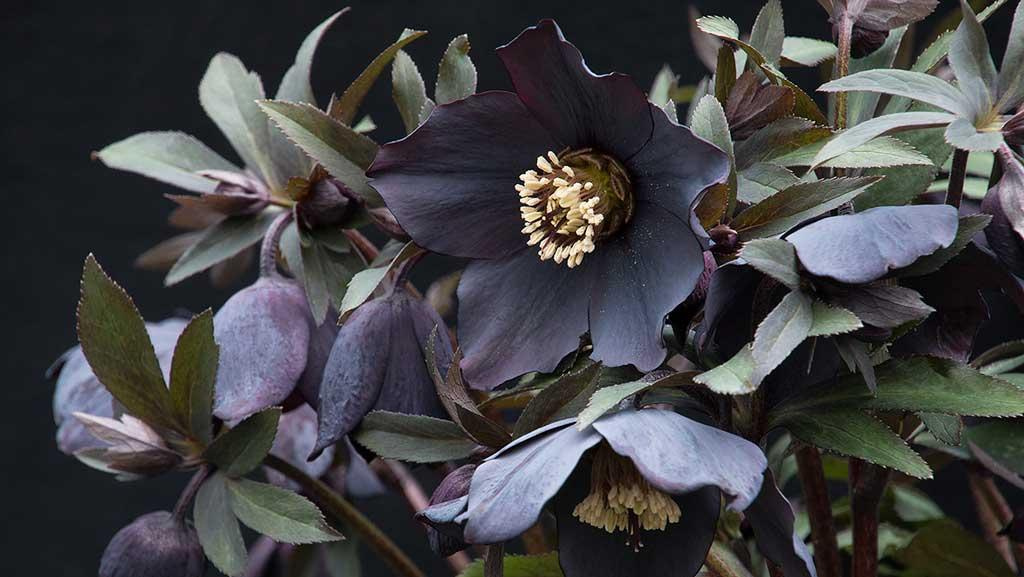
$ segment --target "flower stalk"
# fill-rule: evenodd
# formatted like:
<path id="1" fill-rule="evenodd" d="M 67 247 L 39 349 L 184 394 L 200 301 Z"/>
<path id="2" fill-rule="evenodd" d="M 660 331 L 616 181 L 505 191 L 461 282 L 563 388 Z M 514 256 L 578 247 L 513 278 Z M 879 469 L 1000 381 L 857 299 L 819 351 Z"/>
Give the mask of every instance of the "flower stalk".
<path id="1" fill-rule="evenodd" d="M 187 511 L 202 484 L 210 474 L 210 467 L 207 465 L 202 465 L 194 474 L 180 495 L 173 511 L 173 516 L 176 520 L 180 521 L 184 520 Z"/>
<path id="2" fill-rule="evenodd" d="M 391 567 L 395 574 L 405 577 L 425 577 L 424 573 L 415 564 L 392 540 L 350 503 L 322 482 L 311 477 L 288 462 L 273 455 L 268 455 L 264 461 L 265 465 L 279 472 L 298 484 L 328 513 L 359 534 L 362 539 Z"/>
<path id="3" fill-rule="evenodd" d="M 293 220 L 293 212 L 290 209 L 277 216 L 268 229 L 261 244 L 259 264 L 260 277 L 269 277 L 277 274 L 277 253 L 278 245 L 281 235 L 286 227 Z"/>
<path id="4" fill-rule="evenodd" d="M 819 577 L 841 577 L 842 573 L 834 519 L 821 457 L 818 449 L 812 446 L 805 446 L 797 451 L 796 456 L 799 475 L 803 489 L 811 527 L 811 533 L 814 546 L 814 558 Z"/>
<path id="5" fill-rule="evenodd" d="M 966 174 L 969 151 L 957 148 L 954 152 L 945 203 L 951 206 L 959 208 L 961 204 Z"/>
<path id="6" fill-rule="evenodd" d="M 878 569 L 878 543 L 879 505 L 889 480 L 890 474 L 888 470 L 856 458 L 850 458 L 849 471 L 853 532 L 853 558 L 852 577 L 877 577 Z"/>

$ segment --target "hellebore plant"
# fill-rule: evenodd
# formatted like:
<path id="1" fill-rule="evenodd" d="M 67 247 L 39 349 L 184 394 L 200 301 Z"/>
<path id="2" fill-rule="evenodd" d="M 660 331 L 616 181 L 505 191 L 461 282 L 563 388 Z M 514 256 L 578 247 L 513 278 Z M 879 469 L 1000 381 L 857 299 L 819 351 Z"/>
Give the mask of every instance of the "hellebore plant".
<path id="1" fill-rule="evenodd" d="M 359 575 L 361 543 L 395 575 L 421 577 L 425 572 L 360 510 L 363 500 L 394 490 L 409 504 L 410 524 L 457 575 L 742 577 L 1011 576 L 1024 571 L 1023 523 L 994 479 L 1024 489 L 1024 341 L 1016 340 L 1024 303 L 1024 186 L 1021 58 L 1024 8 L 1014 8 L 1006 53 L 997 72 L 981 24 L 1006 2 L 997 0 L 977 14 L 966 3 L 908 71 L 892 68 L 912 30 L 938 6 L 934 0 L 823 1 L 836 41 L 786 36 L 780 0 L 769 0 L 746 35 L 729 17 L 690 15 L 694 49 L 712 74 L 695 86 L 684 86 L 666 65 L 646 93 L 626 74 L 595 74 L 553 20 L 542 20 L 496 51 L 515 91 L 479 91 L 467 35 L 455 36 L 441 57 L 432 96 L 407 47 L 425 32 L 406 30 L 321 109 L 309 81 L 316 44 L 344 9 L 310 32 L 271 101 L 257 76 L 228 54 L 215 55 L 200 85 L 200 103 L 239 155 L 236 164 L 182 133 L 148 131 L 96 152 L 101 162 L 198 193 L 173 196 L 172 224 L 190 230 L 145 254 L 140 266 L 169 265 L 168 285 L 209 268 L 217 281 L 244 274 L 258 246 L 258 277 L 216 310 L 150 324 L 91 255 L 85 260 L 77 318 L 80 343 L 54 365 L 57 448 L 125 482 L 179 470 L 193 474 L 174 508 L 141 516 L 114 535 L 100 562 L 99 575 L 201 576 L 209 563 L 226 576 Z M 932 474 L 957 461 L 966 467 L 981 537 L 951 521 L 925 491 Z M 354 121 L 373 84 L 388 70 L 405 137 L 378 145 L 371 118 Z M 818 102 L 782 69 L 818 66 L 831 75 Z M 437 277 L 429 287 L 415 287 L 413 271 Z M 429 498 L 420 481 L 441 479 Z M 247 546 L 241 524 L 261 535 Z"/>

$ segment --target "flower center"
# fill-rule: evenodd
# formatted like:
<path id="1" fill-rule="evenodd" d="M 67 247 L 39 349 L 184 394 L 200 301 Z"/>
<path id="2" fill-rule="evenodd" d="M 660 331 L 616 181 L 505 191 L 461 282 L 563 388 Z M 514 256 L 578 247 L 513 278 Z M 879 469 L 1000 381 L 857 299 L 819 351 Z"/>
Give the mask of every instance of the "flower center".
<path id="1" fill-rule="evenodd" d="M 593 252 L 598 241 L 615 233 L 631 219 L 634 207 L 631 185 L 624 167 L 612 157 L 587 149 L 563 153 L 561 157 L 550 151 L 537 159 L 537 170 L 529 170 L 519 176 L 521 183 L 515 187 L 519 193 L 524 227 L 521 232 L 528 237 L 527 246 L 538 246 L 538 254 L 541 260 L 553 259 L 558 264 L 564 263 L 571 268 L 579 265 L 587 253 Z"/>
<path id="2" fill-rule="evenodd" d="M 680 520 L 681 512 L 677 504 L 672 498 L 651 486 L 636 469 L 631 460 L 614 452 L 606 443 L 602 443 L 594 453 L 591 477 L 591 493 L 573 509 L 573 515 L 583 522 L 611 533 L 624 530 L 628 532 L 627 544 L 637 551 L 643 547 L 640 530 L 664 530 L 669 523 L 675 523 Z"/>

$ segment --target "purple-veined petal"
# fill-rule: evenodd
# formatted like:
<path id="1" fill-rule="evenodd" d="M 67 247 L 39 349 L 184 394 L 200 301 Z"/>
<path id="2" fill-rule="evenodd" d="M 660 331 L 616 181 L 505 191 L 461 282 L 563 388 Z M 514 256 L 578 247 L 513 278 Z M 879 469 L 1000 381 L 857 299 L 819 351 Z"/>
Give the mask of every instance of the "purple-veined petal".
<path id="1" fill-rule="evenodd" d="M 89 433 L 79 419 L 73 418 L 72 413 L 79 412 L 101 417 L 113 417 L 115 400 L 95 376 L 83 354 L 79 345 L 66 352 L 58 362 L 59 369 L 53 401 L 54 418 L 58 427 L 57 436 L 58 449 L 68 455 L 83 449 L 104 447 L 107 445 Z M 170 318 L 156 323 L 146 323 L 146 327 L 159 363 L 164 374 L 165 381 L 169 379 L 171 360 L 177 340 L 187 323 L 187 319 Z"/>
<path id="2" fill-rule="evenodd" d="M 586 259 L 575 269 L 549 261 L 542 261 L 532 247 L 500 261 L 478 261 L 469 263 L 462 275 L 458 288 L 459 309 L 458 332 L 464 355 L 461 365 L 466 379 L 473 388 L 489 390 L 509 379 L 533 371 L 551 372 L 564 356 L 578 347 L 580 338 L 588 329 L 588 307 L 596 267 Z"/>
<path id="3" fill-rule="evenodd" d="M 713 540 L 720 509 L 720 493 L 716 487 L 705 487 L 686 494 L 673 497 L 682 512 L 680 522 L 669 524 L 664 531 L 642 531 L 640 537 L 643 547 L 636 553 L 628 542 L 628 535 L 622 531 L 611 533 L 581 522 L 571 514 L 575 506 L 587 496 L 590 490 L 587 471 L 578 471 L 567 483 L 563 490 L 555 499 L 560 564 L 566 577 L 662 576 L 667 575 L 689 576 L 696 574 L 702 565 Z"/>
<path id="4" fill-rule="evenodd" d="M 600 280 L 595 283 L 590 302 L 590 329 L 594 347 L 593 358 L 611 366 L 632 364 L 642 371 L 650 371 L 662 363 L 666 354 L 662 334 L 665 317 L 692 292 L 705 268 L 702 247 L 686 222 L 658 206 L 640 202 L 636 207 L 633 220 L 622 235 L 598 246 L 596 256 L 600 263 Z"/>
<path id="5" fill-rule="evenodd" d="M 816 276 L 828 277 L 847 284 L 860 284 L 877 280 L 893 269 L 910 265 L 919 258 L 949 246 L 955 237 L 958 225 L 958 214 L 955 208 L 945 205 L 910 205 L 912 206 L 876 207 L 859 213 L 822 219 L 804 227 L 789 235 L 786 239 L 795 246 L 798 259 L 805 269 Z"/>
<path id="6" fill-rule="evenodd" d="M 463 516 L 466 520 L 464 534 L 468 543 L 487 544 L 504 542 L 522 533 L 536 522 L 544 506 L 559 490 L 570 475 L 585 452 L 600 442 L 601 436 L 590 427 L 580 432 L 574 427 L 565 427 L 557 431 L 539 436 L 479 465 L 473 476 L 470 487 L 468 510 Z"/>
<path id="7" fill-rule="evenodd" d="M 528 28 L 511 42 L 497 50 L 519 97 L 529 110 L 563 147 L 575 149 L 592 147 L 613 155 L 622 162 L 637 153 L 650 138 L 653 130 L 651 109 L 643 92 L 629 76 L 616 73 L 597 75 L 587 67 L 579 50 L 565 39 L 557 24 L 551 20 L 542 20 L 537 26 Z"/>
<path id="8" fill-rule="evenodd" d="M 639 471 L 651 485 L 668 494 L 684 494 L 706 486 L 718 487 L 733 498 L 729 508 L 739 511 L 745 509 L 758 495 L 767 461 L 761 450 L 751 442 L 732 434 L 687 418 L 672 411 L 656 409 L 622 411 L 599 419 L 593 426 L 608 443 L 615 452 L 630 458 Z"/>
<path id="9" fill-rule="evenodd" d="M 685 222 L 690 222 L 692 206 L 702 192 L 712 185 L 723 182 L 728 178 L 730 167 L 727 155 L 710 143 L 694 135 L 689 128 L 674 123 L 659 109 L 652 113 L 654 120 L 654 131 L 651 139 L 645 147 L 627 163 L 637 200 L 641 202 L 652 202 L 672 213 Z"/>
<path id="10" fill-rule="evenodd" d="M 372 185 L 381 195 L 399 223 L 418 244 L 435 252 L 469 258 L 500 258 L 526 246 L 526 238 L 521 232 L 520 199 L 514 187 L 520 183 L 518 175 L 535 167 L 537 157 L 560 148 L 513 93 L 496 91 L 482 93 L 436 108 L 424 124 L 407 137 L 382 147 L 368 172 Z"/>
<path id="11" fill-rule="evenodd" d="M 305 369 L 310 335 L 309 310 L 304 291 L 297 283 L 283 278 L 265 277 L 232 296 L 214 316 L 215 341 L 220 345 L 219 366 L 215 390 L 214 415 L 226 421 L 235 421 L 283 401 L 290 395 Z"/>
<path id="12" fill-rule="evenodd" d="M 753 529 L 758 548 L 763 555 L 782 568 L 785 577 L 817 577 L 815 565 L 806 545 L 794 528 L 795 515 L 790 504 L 778 489 L 772 473 L 768 470 L 758 496 L 745 511 L 745 516 Z"/>

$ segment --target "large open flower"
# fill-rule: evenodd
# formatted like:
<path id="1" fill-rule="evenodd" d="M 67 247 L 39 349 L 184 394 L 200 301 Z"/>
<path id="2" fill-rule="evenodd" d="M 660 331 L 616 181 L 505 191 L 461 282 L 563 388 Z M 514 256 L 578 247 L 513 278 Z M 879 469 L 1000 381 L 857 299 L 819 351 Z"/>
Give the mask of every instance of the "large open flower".
<path id="1" fill-rule="evenodd" d="M 686 298 L 704 269 L 698 230 L 691 225 L 693 204 L 704 189 L 725 179 L 729 169 L 725 155 L 653 106 L 630 78 L 620 74 L 594 75 L 554 22 L 546 19 L 498 50 L 517 92 L 485 92 L 436 108 L 426 122 L 405 139 L 383 146 L 368 174 L 401 225 L 418 244 L 436 252 L 472 259 L 459 285 L 459 334 L 464 353 L 462 367 L 469 383 L 486 389 L 531 370 L 551 371 L 563 356 L 578 347 L 580 336 L 590 331 L 594 357 L 609 365 L 633 364 L 643 371 L 653 369 L 665 359 L 661 335 L 665 315 Z"/>

